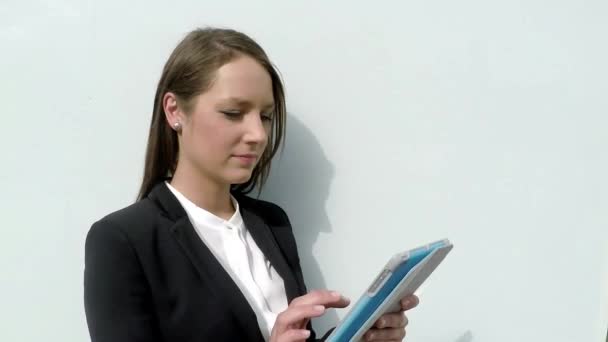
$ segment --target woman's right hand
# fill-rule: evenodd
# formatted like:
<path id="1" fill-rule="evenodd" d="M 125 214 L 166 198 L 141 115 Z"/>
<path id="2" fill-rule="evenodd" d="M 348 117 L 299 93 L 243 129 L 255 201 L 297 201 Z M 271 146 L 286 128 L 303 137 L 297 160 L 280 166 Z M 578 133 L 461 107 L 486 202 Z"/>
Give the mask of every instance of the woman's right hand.
<path id="1" fill-rule="evenodd" d="M 304 341 L 309 337 L 311 332 L 305 328 L 311 318 L 320 316 L 324 314 L 326 308 L 343 308 L 349 305 L 350 301 L 336 292 L 325 290 L 316 290 L 304 295 L 296 298 L 292 300 L 287 309 L 278 315 L 270 337 L 270 342 L 297 342 Z"/>

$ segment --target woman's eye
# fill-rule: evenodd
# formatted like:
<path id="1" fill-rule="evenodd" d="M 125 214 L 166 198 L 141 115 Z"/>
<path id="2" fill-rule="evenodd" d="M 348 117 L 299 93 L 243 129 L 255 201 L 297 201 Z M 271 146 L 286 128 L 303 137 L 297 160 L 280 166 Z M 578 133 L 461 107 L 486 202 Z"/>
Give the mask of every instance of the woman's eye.
<path id="1" fill-rule="evenodd" d="M 222 113 L 230 119 L 238 119 L 243 116 L 243 112 L 238 110 L 227 110 L 225 111 L 221 111 L 221 113 Z M 263 121 L 272 121 L 273 119 L 273 113 L 265 113 L 267 114 L 262 114 L 261 117 Z"/>
<path id="2" fill-rule="evenodd" d="M 237 118 L 241 116 L 241 112 L 239 111 L 221 111 L 223 114 L 230 118 L 234 118 L 233 119 Z"/>

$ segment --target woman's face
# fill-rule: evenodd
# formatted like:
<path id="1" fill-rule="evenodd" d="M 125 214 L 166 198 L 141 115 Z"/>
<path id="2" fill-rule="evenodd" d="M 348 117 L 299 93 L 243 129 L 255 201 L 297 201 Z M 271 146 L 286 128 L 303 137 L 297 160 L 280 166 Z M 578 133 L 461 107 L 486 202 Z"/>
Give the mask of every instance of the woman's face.
<path id="1" fill-rule="evenodd" d="M 254 169 L 267 145 L 274 109 L 272 82 L 269 74 L 259 63 L 250 57 L 242 56 L 220 67 L 210 89 L 194 98 L 191 112 L 183 117 L 180 138 L 180 154 L 178 163 L 187 163 L 189 169 L 202 175 L 213 182 L 226 185 L 243 183 L 249 180 Z"/>

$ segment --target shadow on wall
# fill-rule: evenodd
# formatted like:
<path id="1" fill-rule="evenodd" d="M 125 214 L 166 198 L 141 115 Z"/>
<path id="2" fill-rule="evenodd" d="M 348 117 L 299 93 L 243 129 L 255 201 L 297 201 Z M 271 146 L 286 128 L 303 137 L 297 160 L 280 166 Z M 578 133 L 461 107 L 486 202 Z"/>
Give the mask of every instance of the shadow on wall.
<path id="1" fill-rule="evenodd" d="M 469 330 L 467 331 L 454 342 L 472 342 L 473 340 L 473 335 L 471 331 Z"/>
<path id="2" fill-rule="evenodd" d="M 274 157 L 271 174 L 260 197 L 280 205 L 287 212 L 293 228 L 298 247 L 302 267 L 306 283 L 309 291 L 313 289 L 326 289 L 327 287 L 318 262 L 313 256 L 313 248 L 320 232 L 331 233 L 331 227 L 325 207 L 325 203 L 328 197 L 329 189 L 334 173 L 334 168 L 325 155 L 319 143 L 311 131 L 292 115 L 288 114 L 285 145 L 283 150 Z M 314 323 L 317 334 L 322 335 L 325 331 L 319 327 L 332 327 L 337 323 L 338 317 L 335 310 L 330 310 L 320 320 L 323 324 Z"/>

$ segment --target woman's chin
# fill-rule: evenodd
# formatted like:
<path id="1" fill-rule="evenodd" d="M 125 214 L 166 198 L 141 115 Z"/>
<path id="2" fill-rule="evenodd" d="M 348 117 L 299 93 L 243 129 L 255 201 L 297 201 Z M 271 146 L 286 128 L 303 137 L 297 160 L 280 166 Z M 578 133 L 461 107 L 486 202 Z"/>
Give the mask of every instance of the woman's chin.
<path id="1" fill-rule="evenodd" d="M 245 183 L 250 180 L 250 179 L 252 175 L 252 171 L 243 169 L 238 171 L 233 172 L 227 177 L 230 181 L 230 184 L 240 184 Z"/>

